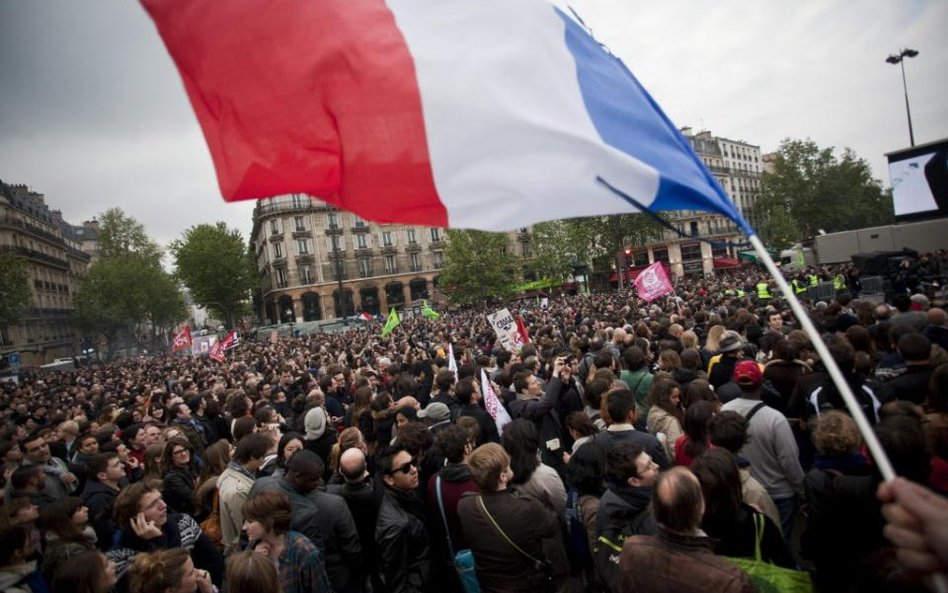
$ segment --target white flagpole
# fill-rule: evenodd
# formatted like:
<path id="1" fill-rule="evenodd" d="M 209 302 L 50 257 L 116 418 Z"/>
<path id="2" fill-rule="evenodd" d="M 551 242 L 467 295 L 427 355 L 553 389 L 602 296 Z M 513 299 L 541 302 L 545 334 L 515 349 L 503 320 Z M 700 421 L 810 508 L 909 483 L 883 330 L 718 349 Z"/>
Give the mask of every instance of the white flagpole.
<path id="1" fill-rule="evenodd" d="M 774 279 L 799 322 L 810 339 L 841 395 L 885 481 L 895 480 L 896 475 L 889 459 L 868 421 L 862 411 L 850 387 L 810 318 L 793 291 L 777 268 L 762 242 L 757 235 L 749 235 L 748 238 L 767 270 Z"/>

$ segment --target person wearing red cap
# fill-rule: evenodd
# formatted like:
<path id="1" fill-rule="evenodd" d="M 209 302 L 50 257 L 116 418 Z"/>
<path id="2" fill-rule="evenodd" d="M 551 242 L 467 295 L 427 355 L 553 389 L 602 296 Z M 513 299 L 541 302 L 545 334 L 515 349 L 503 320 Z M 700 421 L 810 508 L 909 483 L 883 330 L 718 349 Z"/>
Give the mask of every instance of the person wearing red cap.
<path id="1" fill-rule="evenodd" d="M 761 388 L 763 376 L 760 366 L 753 360 L 741 360 L 735 365 L 732 378 L 741 390 L 741 396 L 723 405 L 722 411 L 732 411 L 742 414 L 748 421 L 749 441 L 741 451 L 741 455 L 750 461 L 750 471 L 753 477 L 758 480 L 772 497 L 780 515 L 784 538 L 788 543 L 792 541 L 792 530 L 797 508 L 797 496 L 802 496 L 804 473 L 799 461 L 797 445 L 786 417 L 778 411 L 765 405 L 761 400 Z"/>

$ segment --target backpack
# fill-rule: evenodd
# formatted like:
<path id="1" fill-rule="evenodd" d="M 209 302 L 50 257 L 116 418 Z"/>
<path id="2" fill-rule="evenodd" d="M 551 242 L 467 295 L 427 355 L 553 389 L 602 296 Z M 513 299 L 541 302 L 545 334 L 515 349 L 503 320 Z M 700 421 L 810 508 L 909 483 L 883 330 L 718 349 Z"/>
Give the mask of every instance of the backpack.
<path id="1" fill-rule="evenodd" d="M 583 523 L 579 501 L 579 494 L 576 490 L 571 488 L 567 495 L 565 517 L 567 536 L 566 540 L 568 553 L 573 566 L 580 569 L 591 568 L 593 559 L 585 527 Z"/>
<path id="2" fill-rule="evenodd" d="M 596 573 L 600 579 L 603 590 L 610 592 L 618 592 L 619 560 L 625 538 L 633 535 L 654 533 L 651 510 L 647 509 L 637 514 L 632 521 L 625 524 L 613 526 L 607 526 L 594 543 L 593 558 Z"/>
<path id="3" fill-rule="evenodd" d="M 203 533 L 217 546 L 222 546 L 222 535 L 219 504 L 219 491 L 215 488 L 213 493 L 211 513 L 199 525 Z"/>

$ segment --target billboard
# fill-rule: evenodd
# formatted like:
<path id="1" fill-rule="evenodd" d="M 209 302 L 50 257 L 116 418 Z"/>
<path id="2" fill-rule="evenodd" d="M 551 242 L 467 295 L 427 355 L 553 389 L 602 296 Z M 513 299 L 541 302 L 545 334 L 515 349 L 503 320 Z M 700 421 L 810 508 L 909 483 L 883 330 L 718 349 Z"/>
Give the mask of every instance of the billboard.
<path id="1" fill-rule="evenodd" d="M 938 141 L 887 154 L 896 220 L 900 221 L 948 216 L 948 138 Z"/>

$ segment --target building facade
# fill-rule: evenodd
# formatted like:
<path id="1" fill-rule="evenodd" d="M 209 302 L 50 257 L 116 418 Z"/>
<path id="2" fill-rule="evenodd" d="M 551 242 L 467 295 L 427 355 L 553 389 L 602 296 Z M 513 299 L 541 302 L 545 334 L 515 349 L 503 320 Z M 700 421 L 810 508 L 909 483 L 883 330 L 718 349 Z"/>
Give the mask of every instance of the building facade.
<path id="1" fill-rule="evenodd" d="M 255 300 L 261 320 L 266 323 L 285 323 L 295 321 L 313 321 L 353 315 L 363 311 L 372 314 L 387 312 L 391 307 L 402 308 L 422 299 L 432 300 L 443 263 L 446 236 L 443 229 L 408 225 L 383 225 L 367 221 L 352 213 L 340 210 L 322 201 L 303 194 L 293 194 L 260 200 L 253 212 L 253 227 L 250 242 L 260 276 L 260 288 Z"/>
<path id="2" fill-rule="evenodd" d="M 677 228 L 680 234 L 665 231 L 660 238 L 646 246 L 632 246 L 626 249 L 626 266 L 634 271 L 657 261 L 663 261 L 674 276 L 711 274 L 714 269 L 735 265 L 738 249 L 733 245 L 745 239 L 735 223 L 725 217 L 704 211 L 685 210 L 668 213 L 668 221 Z M 756 227 L 754 206 L 760 193 L 760 184 L 764 165 L 759 147 L 748 143 L 715 136 L 709 131 L 694 132 L 686 126 L 681 132 L 730 197 L 746 220 Z M 714 242 L 692 240 L 687 237 L 700 237 Z"/>
<path id="3" fill-rule="evenodd" d="M 79 353 L 78 333 L 73 324 L 73 299 L 92 257 L 82 250 L 83 237 L 74 226 L 64 221 L 60 212 L 49 208 L 43 195 L 29 190 L 25 185 L 11 185 L 0 182 L 0 250 L 14 253 L 26 261 L 31 299 L 24 316 L 17 322 L 0 328 L 0 354 L 19 353 L 22 365 L 40 365 L 59 357 L 69 357 Z"/>

